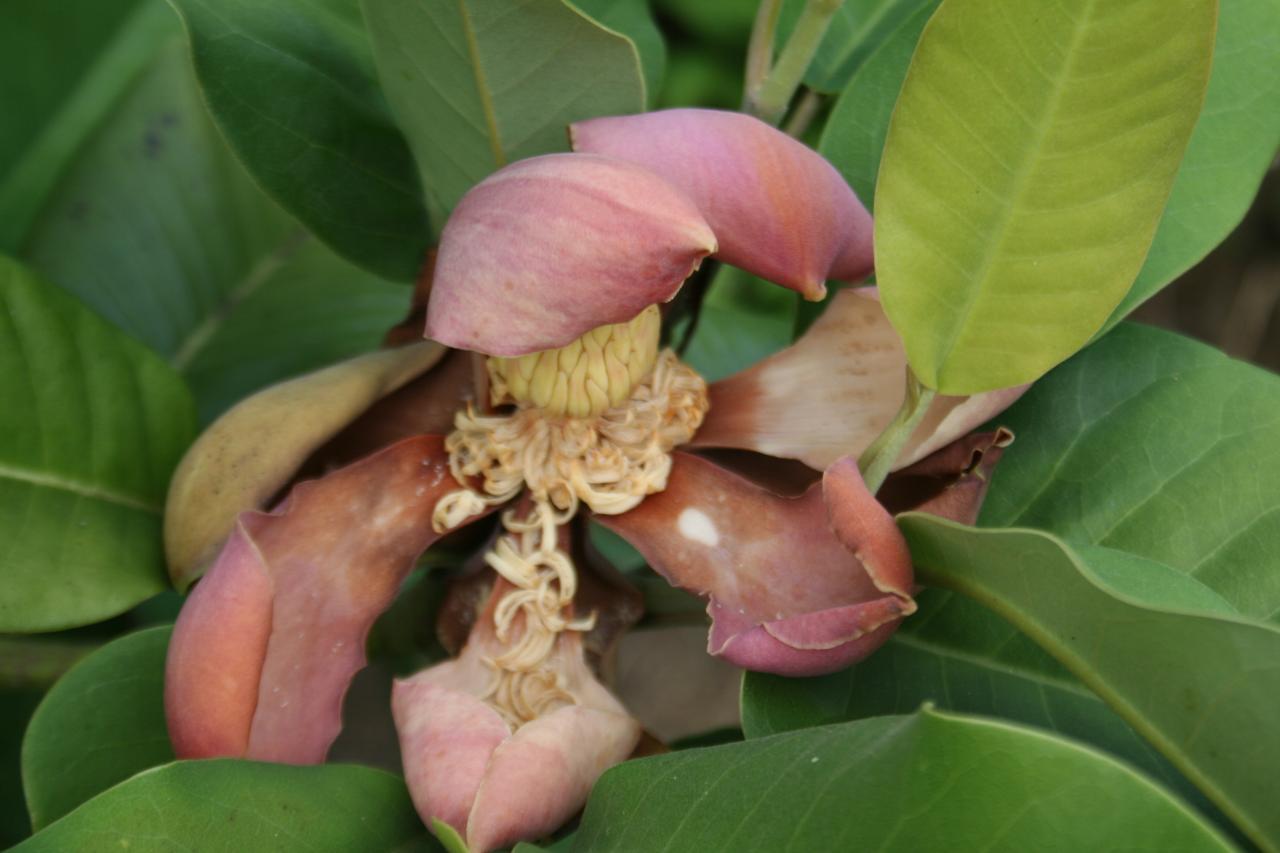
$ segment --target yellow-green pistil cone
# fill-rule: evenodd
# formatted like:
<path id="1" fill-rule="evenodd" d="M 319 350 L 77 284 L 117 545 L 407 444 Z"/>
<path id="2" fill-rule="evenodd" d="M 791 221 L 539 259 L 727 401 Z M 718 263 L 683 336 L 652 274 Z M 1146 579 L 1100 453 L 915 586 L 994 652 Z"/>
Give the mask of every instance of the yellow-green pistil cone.
<path id="1" fill-rule="evenodd" d="M 657 357 L 661 314 L 654 304 L 628 322 L 597 327 L 573 342 L 562 347 L 513 358 L 489 358 L 488 364 L 492 385 L 492 395 L 495 402 L 511 401 L 545 410 L 549 415 L 582 418 L 596 416 L 628 400 L 633 387 L 649 373 Z"/>

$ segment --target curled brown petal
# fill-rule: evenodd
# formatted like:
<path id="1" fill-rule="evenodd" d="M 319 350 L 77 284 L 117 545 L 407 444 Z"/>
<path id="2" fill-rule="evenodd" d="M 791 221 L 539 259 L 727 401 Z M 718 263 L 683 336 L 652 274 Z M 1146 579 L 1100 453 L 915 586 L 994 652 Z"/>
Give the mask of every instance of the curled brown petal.
<path id="1" fill-rule="evenodd" d="M 167 497 L 164 533 L 166 554 L 173 583 L 182 590 L 196 579 L 231 532 L 239 512 L 260 508 L 290 480 L 309 455 L 380 398 L 432 368 L 445 355 L 445 348 L 430 341 L 404 347 L 367 354 L 264 389 L 233 407 L 210 426 L 189 449 L 174 474 Z"/>
<path id="2" fill-rule="evenodd" d="M 880 501 L 894 514 L 909 511 L 924 511 L 966 524 L 975 524 L 991 480 L 991 476 L 1004 451 L 1014 441 L 1013 433 L 1004 427 L 994 431 L 971 435 L 956 441 L 910 466 L 889 476 L 878 494 Z"/>
<path id="3" fill-rule="evenodd" d="M 893 419 L 903 401 L 907 363 L 902 343 L 872 291 L 846 290 L 837 294 L 820 319 L 792 346 L 710 386 L 711 408 L 691 445 L 702 448 L 737 448 L 802 462 L 821 471 L 844 455 L 859 456 Z M 894 466 L 905 467 L 973 430 L 1013 403 L 1028 387 L 1022 386 L 966 397 L 937 396 Z"/>
<path id="4" fill-rule="evenodd" d="M 891 518 L 866 490 L 851 459 L 826 473 L 823 485 L 794 498 L 778 496 L 697 456 L 677 451 L 667 488 L 625 514 L 596 519 L 635 545 L 654 569 L 675 585 L 706 596 L 713 622 L 708 649 L 745 667 L 786 674 L 811 674 L 837 668 L 867 653 L 889 635 L 887 627 L 915 608 L 910 596 L 911 566 L 904 542 Z"/>
<path id="5" fill-rule="evenodd" d="M 364 639 L 377 616 L 387 608 L 419 555 L 438 537 L 430 522 L 437 499 L 459 486 L 450 474 L 441 437 L 425 436 L 404 441 L 319 480 L 299 484 L 277 511 L 242 513 L 226 547 L 186 602 L 174 628 L 166 668 L 165 703 L 170 734 L 180 759 L 229 755 L 294 763 L 321 762 L 341 726 L 341 702 L 352 677 L 365 663 Z"/>

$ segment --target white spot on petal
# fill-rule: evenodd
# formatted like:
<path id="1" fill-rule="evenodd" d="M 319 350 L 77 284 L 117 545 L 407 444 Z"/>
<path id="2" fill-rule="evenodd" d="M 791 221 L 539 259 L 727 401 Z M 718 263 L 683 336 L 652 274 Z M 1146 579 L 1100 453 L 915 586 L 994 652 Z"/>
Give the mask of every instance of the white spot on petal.
<path id="1" fill-rule="evenodd" d="M 690 507 L 683 510 L 677 520 L 677 526 L 680 533 L 686 539 L 711 547 L 717 546 L 719 542 L 719 534 L 711 518 L 705 513 L 698 509 Z"/>

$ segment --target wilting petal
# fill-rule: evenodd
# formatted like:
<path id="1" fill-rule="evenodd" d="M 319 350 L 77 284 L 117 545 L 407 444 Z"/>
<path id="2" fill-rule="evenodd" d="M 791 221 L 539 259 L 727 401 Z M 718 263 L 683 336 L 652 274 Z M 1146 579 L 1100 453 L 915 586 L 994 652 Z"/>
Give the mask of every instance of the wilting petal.
<path id="1" fill-rule="evenodd" d="M 472 806 L 494 751 L 512 735 L 509 726 L 493 708 L 478 698 L 490 678 L 489 671 L 477 668 L 472 661 L 455 660 L 428 669 L 408 679 L 395 681 L 391 702 L 401 745 L 406 780 L 418 810 L 426 823 L 436 818 L 465 833 Z"/>
<path id="2" fill-rule="evenodd" d="M 271 633 L 274 587 L 256 547 L 243 529 L 237 525 L 213 571 L 190 594 L 177 621 L 168 650 L 170 663 L 165 680 L 165 703 L 173 749 L 179 757 L 198 756 L 243 755 L 247 749 L 258 698 L 261 673 Z"/>
<path id="3" fill-rule="evenodd" d="M 438 498 L 459 486 L 450 475 L 441 437 L 426 436 L 401 442 L 361 462 L 295 488 L 281 508 L 271 513 L 242 513 L 227 546 L 185 604 L 175 627 L 167 659 L 165 701 L 170 734 L 180 759 L 226 755 L 298 763 L 321 762 L 340 728 L 342 700 L 351 678 L 365 663 L 364 640 L 374 620 L 390 603 L 418 557 L 438 536 L 431 528 L 431 515 Z"/>
<path id="4" fill-rule="evenodd" d="M 811 620 L 839 621 L 852 636 L 834 645 L 808 648 L 798 645 L 786 635 L 779 636 L 773 629 L 778 623 L 754 626 L 737 635 L 732 645 L 723 654 L 727 660 L 748 669 L 797 677 L 823 675 L 843 669 L 864 659 L 887 641 L 905 614 L 901 609 L 887 615 L 875 611 L 895 607 L 894 600 L 883 599 L 866 605 L 855 605 L 807 615 L 786 621 L 807 622 Z"/>
<path id="5" fill-rule="evenodd" d="M 580 809 L 599 774 L 629 755 L 640 737 L 640 727 L 590 673 L 584 660 L 580 639 L 575 633 L 562 634 L 547 664 L 562 675 L 565 689 L 577 700 L 521 726 L 514 734 L 495 710 L 481 698 L 493 673 L 483 660 L 501 651 L 493 633 L 492 608 L 510 585 L 498 581 L 461 657 L 395 683 L 392 702 L 407 781 L 414 803 L 425 822 L 441 819 L 465 836 L 469 849 L 478 853 L 549 833 Z"/>
<path id="6" fill-rule="evenodd" d="M 667 488 L 623 515 L 597 517 L 597 521 L 624 537 L 644 555 L 652 567 L 675 585 L 709 597 L 708 612 L 714 619 L 707 649 L 747 668 L 794 675 L 831 671 L 863 657 L 883 641 L 900 618 L 916 609 L 910 597 L 911 568 L 906 546 L 892 519 L 866 490 L 852 460 L 843 460 L 826 473 L 823 484 L 794 499 L 775 495 L 699 457 L 677 452 Z"/>
<path id="7" fill-rule="evenodd" d="M 598 118 L 571 125 L 570 132 L 574 150 L 624 159 L 653 170 L 692 197 L 710 224 L 721 246 L 716 257 L 804 294 L 809 300 L 823 297 L 827 278 L 854 281 L 864 278 L 872 268 L 872 218 L 837 170 L 816 152 L 764 122 L 741 113 L 699 109 L 674 109 L 630 116 Z"/>
<path id="8" fill-rule="evenodd" d="M 895 514 L 912 510 L 924 511 L 965 524 L 975 524 L 990 481 L 991 475 L 1003 452 L 1014 441 L 1013 433 L 1001 427 L 995 431 L 967 436 L 956 441 L 916 463 L 891 475 L 885 482 L 877 496 L 890 512 Z"/>
<path id="9" fill-rule="evenodd" d="M 691 200 L 653 173 L 632 163 L 587 155 L 553 154 L 519 161 L 496 172 L 467 193 L 454 210 L 442 234 L 428 310 L 427 336 L 453 346 L 505 357 L 563 346 L 596 326 L 630 320 L 649 305 L 668 300 L 705 256 L 716 250 L 715 236 Z"/>
<path id="10" fill-rule="evenodd" d="M 907 361 L 901 342 L 873 293 L 850 291 L 839 292 L 819 319 L 796 344 L 741 372 L 710 385 L 711 409 L 691 445 L 752 450 L 780 458 L 797 459 L 820 471 L 845 455 L 858 456 L 881 433 L 900 408 L 904 396 Z M 967 433 L 1012 404 L 1028 387 L 1022 386 L 966 397 L 937 397 L 894 467 L 906 466 Z"/>
<path id="11" fill-rule="evenodd" d="M 231 532 L 238 513 L 260 508 L 293 476 L 305 459 L 375 401 L 430 369 L 447 351 L 434 342 L 421 342 L 410 346 L 367 354 L 259 391 L 222 415 L 193 444 L 174 473 L 167 498 L 164 535 L 170 575 L 180 590 L 195 580 Z"/>

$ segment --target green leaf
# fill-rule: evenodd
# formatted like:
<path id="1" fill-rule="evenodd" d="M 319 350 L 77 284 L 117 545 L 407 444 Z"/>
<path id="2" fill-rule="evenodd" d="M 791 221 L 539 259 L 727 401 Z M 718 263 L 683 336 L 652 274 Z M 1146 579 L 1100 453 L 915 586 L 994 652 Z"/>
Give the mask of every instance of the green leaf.
<path id="1" fill-rule="evenodd" d="M 887 313 L 903 336 L 911 366 L 924 384 L 947 394 L 965 394 L 1015 385 L 1035 379 L 1083 345 L 1099 329 L 1131 286 L 1146 256 L 1201 106 L 1212 55 L 1217 0 L 1117 4 L 1077 0 L 1047 7 L 990 0 L 945 0 L 924 30 L 892 118 L 880 168 L 876 204 L 877 277 Z"/>
<path id="2" fill-rule="evenodd" d="M 633 42 L 639 54 L 643 71 L 648 104 L 652 105 L 662 85 L 665 72 L 667 55 L 665 41 L 655 20 L 648 0 L 572 0 L 572 4 L 601 24 L 624 35 Z"/>
<path id="3" fill-rule="evenodd" d="M 842 174 L 864 204 L 873 206 L 876 179 L 892 113 L 921 33 L 937 6 L 938 0 L 927 0 L 889 34 L 857 72 L 835 103 L 817 148 Z"/>
<path id="4" fill-rule="evenodd" d="M 27 728 L 22 751 L 24 788 L 33 827 L 38 831 L 101 792 L 147 768 L 170 762 L 174 757 L 166 727 L 163 703 L 164 665 L 171 627 L 163 626 L 125 635 L 91 654 L 66 673 L 46 695 Z"/>
<path id="5" fill-rule="evenodd" d="M 532 0 L 516 5 L 498 0 L 458 0 L 448 3 L 425 3 L 418 0 L 362 0 L 384 90 L 415 155 L 424 184 L 446 208 L 452 208 L 467 189 L 499 167 L 517 159 L 567 149 L 567 124 L 595 116 L 642 111 L 646 100 L 637 47 L 626 37 L 605 29 L 561 0 Z"/>
<path id="6" fill-rule="evenodd" d="M 46 631 L 94 622 L 118 614 L 167 587 L 160 544 L 160 515 L 169 476 L 194 432 L 191 397 L 180 379 L 162 361 L 55 287 L 41 281 L 17 263 L 0 257 L 0 416 L 0 574 L 0 632 Z"/>
<path id="7" fill-rule="evenodd" d="M 1230 850 L 1223 839 L 1163 790 L 1114 760 L 1071 742 L 999 722 L 926 710 L 907 716 L 884 717 L 632 761 L 609 770 L 594 788 L 573 848 L 581 851 L 646 850 L 717 851 L 928 850 L 942 846 L 959 850 L 1082 850 L 1099 849 Z"/>
<path id="8" fill-rule="evenodd" d="M 827 31 L 804 78 L 805 84 L 816 91 L 828 94 L 839 93 L 873 52 L 910 17 L 923 7 L 934 8 L 938 0 L 845 0 L 832 18 Z M 778 46 L 785 44 L 805 4 L 805 0 L 786 0 L 779 23 Z"/>
<path id="9" fill-rule="evenodd" d="M 1248 208 L 1280 140 L 1280 4 L 1277 0 L 1231 0 L 1221 4 L 1211 74 L 1204 104 L 1142 271 L 1103 329 L 1108 328 L 1201 257 L 1223 239 Z M 936 4 L 930 2 L 883 41 L 840 95 L 826 126 L 818 149 L 838 168 L 866 204 L 871 204 L 890 117 L 921 30 Z"/>
<path id="10" fill-rule="evenodd" d="M 1228 235 L 1245 215 L 1280 145 L 1280 0 L 1225 0 L 1221 3 L 1213 67 L 1202 113 L 1189 144 L 1154 241 L 1136 281 L 1103 329 L 1110 328 L 1137 306 L 1197 262 Z"/>
<path id="11" fill-rule="evenodd" d="M 955 590 L 994 610 L 1049 651 L 1159 749 L 1260 846 L 1280 845 L 1280 812 L 1276 812 L 1271 781 L 1280 762 L 1280 730 L 1272 723 L 1280 690 L 1280 630 L 1272 626 L 1191 610 L 1156 607 L 1111 589 L 1091 566 L 1103 563 L 1111 552 L 1096 548 L 1088 553 L 1089 564 L 1053 535 L 1031 530 L 970 528 L 918 513 L 899 517 L 922 582 Z"/>
<path id="12" fill-rule="evenodd" d="M 377 81 L 371 49 L 357 0 L 172 0 L 186 24 L 197 75 L 213 117 L 240 159 L 271 196 L 339 254 L 386 278 L 412 280 L 420 270 L 430 238 L 430 227 L 410 149 L 392 119 Z"/>
<path id="13" fill-rule="evenodd" d="M 1212 590 L 1247 617 L 1280 621 L 1280 575 L 1274 568 L 1280 556 L 1280 378 L 1174 334 L 1130 324 L 1117 329 L 1044 378 L 999 420 L 1019 436 L 997 468 L 981 521 L 987 527 L 1035 527 L 1054 532 L 1074 544 L 1099 545 L 1144 557 L 1183 573 Z"/>
<path id="14" fill-rule="evenodd" d="M 791 678 L 749 672 L 744 675 L 741 708 L 744 733 L 752 738 L 818 725 L 912 711 L 925 702 L 935 702 L 946 710 L 985 715 L 1027 724 L 1085 742 L 1126 760 L 1204 810 L 1212 810 L 1197 789 L 1127 723 L 1061 665 L 1004 620 L 966 598 L 940 590 L 925 590 L 918 596 L 919 612 L 907 621 L 886 646 L 857 666 L 821 677 Z"/>
<path id="15" fill-rule="evenodd" d="M 709 290 L 703 302 L 695 330 L 684 359 L 710 382 L 733 374 L 786 347 L 792 342 L 797 304 L 794 294 L 733 267 L 721 266 L 709 286 Z"/>
<path id="16" fill-rule="evenodd" d="M 718 47 L 731 45 L 737 53 L 741 53 L 749 37 L 760 0 L 719 0 L 713 3 L 692 3 L 687 0 L 652 0 L 665 19 L 671 20 L 679 30 L 693 34 L 697 42 Z"/>
<path id="17" fill-rule="evenodd" d="M 162 0 L 68 0 L 56 4 L 40 0 L 8 0 L 5 10 L 5 26 L 0 29 L 0 103 L 4 104 L 4 121 L 0 123 L 0 251 L 17 251 L 43 201 L 82 141 L 109 112 L 149 59 L 155 45 L 176 29 L 176 20 Z"/>
<path id="18" fill-rule="evenodd" d="M 373 853 L 439 849 L 426 835 L 401 779 L 381 771 L 358 766 L 333 765 L 301 767 L 226 759 L 178 762 L 148 770 L 104 792 L 13 849 L 13 853 L 35 853 L 77 850 L 126 850 L 137 853 L 198 849 L 202 853 L 238 853 L 261 850 L 301 850 L 340 853 L 357 850 Z"/>
<path id="19" fill-rule="evenodd" d="M 266 385 L 376 349 L 387 329 L 404 318 L 410 295 L 402 286 L 381 280 L 344 262 L 316 241 L 297 234 L 296 242 L 285 242 L 260 259 L 244 280 L 235 283 L 221 306 L 194 329 L 172 361 L 184 373 L 196 394 L 202 423 L 209 423 L 231 405 Z"/>
<path id="20" fill-rule="evenodd" d="M 82 147 L 34 226 L 24 254 L 39 272 L 73 293 L 124 330 L 160 353 L 191 380 L 205 421 L 233 401 L 270 382 L 375 347 L 382 331 L 402 315 L 409 298 L 404 288 L 375 277 L 340 260 L 267 199 L 238 164 L 207 117 L 183 44 L 171 42 L 129 91 L 111 117 Z"/>

